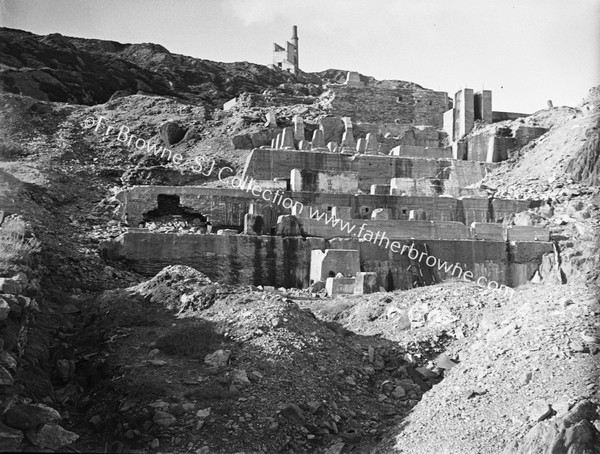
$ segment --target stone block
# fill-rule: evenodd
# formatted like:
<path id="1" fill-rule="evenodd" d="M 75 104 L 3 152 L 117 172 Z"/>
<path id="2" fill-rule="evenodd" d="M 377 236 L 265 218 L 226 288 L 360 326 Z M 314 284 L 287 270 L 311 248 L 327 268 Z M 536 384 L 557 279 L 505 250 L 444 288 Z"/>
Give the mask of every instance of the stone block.
<path id="1" fill-rule="evenodd" d="M 219 235 L 229 236 L 232 235 L 236 235 L 239 233 L 235 230 L 231 229 L 219 229 L 216 234 Z"/>
<path id="2" fill-rule="evenodd" d="M 365 87 L 364 81 L 363 83 L 360 78 L 360 74 L 358 72 L 350 71 L 347 73 L 345 85 L 351 88 L 361 88 Z"/>
<path id="3" fill-rule="evenodd" d="M 485 240 L 502 241 L 506 240 L 504 227 L 499 223 L 489 223 L 473 222 L 471 225 L 471 235 L 474 239 L 481 240 Z"/>
<path id="4" fill-rule="evenodd" d="M 342 150 L 342 152 L 355 152 L 356 148 L 356 144 L 353 136 L 353 132 L 352 129 L 350 129 L 343 133 L 341 146 Z"/>
<path id="5" fill-rule="evenodd" d="M 378 154 L 379 150 L 379 145 L 377 141 L 376 135 L 373 133 L 368 133 L 366 137 L 365 155 L 366 154 Z"/>
<path id="6" fill-rule="evenodd" d="M 359 138 L 357 142 L 356 149 L 357 152 L 362 154 L 363 153 L 365 152 L 366 148 L 366 139 L 364 138 Z"/>
<path id="7" fill-rule="evenodd" d="M 223 104 L 223 110 L 226 111 L 227 111 L 234 107 L 237 103 L 237 98 L 234 98 L 230 100 Z"/>
<path id="8" fill-rule="evenodd" d="M 511 242 L 526 242 L 535 241 L 546 242 L 550 241 L 550 233 L 548 229 L 542 227 L 524 226 L 512 226 L 507 229 L 507 240 Z"/>
<path id="9" fill-rule="evenodd" d="M 298 149 L 304 151 L 305 151 L 309 150 L 311 145 L 310 144 L 309 142 L 305 140 L 301 140 L 300 142 L 299 140 Z"/>
<path id="10" fill-rule="evenodd" d="M 314 150 L 319 150 L 325 148 L 326 146 L 325 144 L 324 133 L 322 129 L 318 129 L 313 132 L 313 134 L 311 144 L 311 149 Z"/>
<path id="11" fill-rule="evenodd" d="M 356 274 L 355 283 L 354 294 L 357 295 L 369 294 L 378 292 L 377 277 L 377 273 L 373 272 L 359 272 Z"/>
<path id="12" fill-rule="evenodd" d="M 281 142 L 281 147 L 279 148 L 286 149 L 295 149 L 294 142 L 294 132 L 293 128 L 289 127 L 287 127 L 283 130 Z"/>
<path id="13" fill-rule="evenodd" d="M 333 277 L 340 273 L 346 276 L 355 276 L 357 272 L 360 272 L 359 250 L 341 249 L 326 249 L 325 251 L 317 250 L 311 251 L 310 280 L 313 282 L 324 281 L 329 277 Z"/>
<path id="14" fill-rule="evenodd" d="M 492 90 L 483 90 L 474 94 L 474 119 L 479 120 L 485 123 L 492 124 Z"/>
<path id="15" fill-rule="evenodd" d="M 373 195 L 390 195 L 391 185 L 373 184 L 370 188 L 370 194 Z"/>
<path id="16" fill-rule="evenodd" d="M 243 233 L 247 235 L 263 235 L 264 221 L 263 216 L 256 214 L 247 213 L 244 217 L 244 229 Z"/>
<path id="17" fill-rule="evenodd" d="M 470 133 L 474 126 L 474 94 L 472 89 L 464 88 L 455 94 L 455 98 L 454 107 L 455 111 L 454 120 L 455 121 L 454 130 L 455 137 L 453 137 L 454 141 L 460 139 Z"/>
<path id="18" fill-rule="evenodd" d="M 274 112 L 267 112 L 266 116 L 266 120 L 265 127 L 273 128 L 277 128 L 277 123 L 276 116 Z"/>
<path id="19" fill-rule="evenodd" d="M 334 277 L 331 277 L 326 279 L 326 289 L 328 297 L 334 297 L 338 295 L 350 295 L 354 293 L 356 278 L 352 277 L 342 277 L 338 278 Z"/>
<path id="20" fill-rule="evenodd" d="M 301 116 L 297 115 L 293 117 L 293 125 L 294 139 L 297 141 L 301 141 L 305 140 L 305 129 L 303 120 Z"/>

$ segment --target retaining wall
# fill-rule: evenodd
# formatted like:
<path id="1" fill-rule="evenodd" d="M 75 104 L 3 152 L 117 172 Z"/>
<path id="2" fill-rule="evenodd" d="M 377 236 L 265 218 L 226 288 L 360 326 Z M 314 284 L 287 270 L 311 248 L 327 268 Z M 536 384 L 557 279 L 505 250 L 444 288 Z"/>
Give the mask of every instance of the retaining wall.
<path id="1" fill-rule="evenodd" d="M 423 197 L 362 194 L 362 195 L 280 191 L 283 197 L 301 203 L 304 208 L 299 217 L 309 217 L 309 207 L 325 212 L 337 207 L 349 207 L 349 218 L 358 219 L 370 219 L 372 211 L 378 208 L 390 209 L 391 219 L 408 220 L 411 209 L 425 211 L 427 220 L 440 221 L 459 221 L 470 227 L 472 222 L 500 222 L 508 215 L 538 206 L 540 202 L 519 200 L 479 198 Z M 135 186 L 119 195 L 122 205 L 123 220 L 128 222 L 130 226 L 134 227 L 144 220 L 144 214 L 156 208 L 158 194 L 179 195 L 181 206 L 192 208 L 210 217 L 215 229 L 224 228 L 243 229 L 244 216 L 249 210 L 251 205 L 255 204 L 255 213 L 263 216 L 265 223 L 265 232 L 269 232 L 275 227 L 278 216 L 291 214 L 291 210 L 285 208 L 280 204 L 272 204 L 249 192 L 237 189 L 222 189 L 187 186 Z"/>
<path id="2" fill-rule="evenodd" d="M 117 240 L 113 253 L 118 257 L 126 259 L 134 270 L 147 275 L 152 275 L 167 265 L 182 264 L 196 268 L 213 279 L 226 283 L 282 286 L 287 287 L 305 287 L 309 285 L 311 250 L 316 249 L 355 249 L 359 251 L 361 271 L 377 273 L 378 284 L 389 290 L 411 288 L 415 282 L 430 284 L 452 276 L 452 271 L 426 266 L 424 258 L 421 262 L 410 259 L 407 255 L 355 238 L 326 240 L 321 238 L 313 238 L 235 235 L 231 236 L 159 234 L 142 231 L 130 231 Z M 511 245 L 505 242 L 466 240 L 432 240 L 422 241 L 400 240 L 403 246 L 413 244 L 416 248 L 449 263 L 457 264 L 465 271 L 471 271 L 476 280 L 480 275 L 504 285 L 515 286 L 527 282 L 537 269 L 543 254 L 552 252 L 552 242 L 522 242 Z"/>

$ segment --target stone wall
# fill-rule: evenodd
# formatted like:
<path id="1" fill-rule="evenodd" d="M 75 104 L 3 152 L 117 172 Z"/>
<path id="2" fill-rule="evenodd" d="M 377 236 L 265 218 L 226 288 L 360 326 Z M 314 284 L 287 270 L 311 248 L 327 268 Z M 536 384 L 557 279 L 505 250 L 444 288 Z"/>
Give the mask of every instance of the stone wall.
<path id="1" fill-rule="evenodd" d="M 341 228 L 339 223 L 334 226 L 327 224 L 322 220 L 312 219 L 299 219 L 304 234 L 309 237 L 317 237 L 329 239 L 341 237 L 356 237 L 363 227 L 362 237 L 368 229 L 375 234 L 379 232 L 389 240 L 398 239 L 417 239 L 421 240 L 434 239 L 467 239 L 471 236 L 469 230 L 462 222 L 442 221 L 413 221 L 391 220 L 344 220 L 341 224 L 347 227 Z M 382 244 L 389 244 L 388 240 L 383 240 Z"/>
<path id="2" fill-rule="evenodd" d="M 345 194 L 281 191 L 282 197 L 301 203 L 304 208 L 298 217 L 309 217 L 311 207 L 322 212 L 329 212 L 335 207 L 349 207 L 349 219 L 370 219 L 372 213 L 376 208 L 390 209 L 390 219 L 409 220 L 410 210 L 422 210 L 427 220 L 440 221 L 459 221 L 468 226 L 473 222 L 501 222 L 511 214 L 539 206 L 540 202 L 520 200 L 478 198 L 426 197 L 418 197 L 364 194 L 360 195 Z M 254 205 L 255 213 L 263 216 L 265 223 L 265 232 L 270 232 L 275 226 L 278 216 L 292 213 L 280 204 L 272 204 L 244 190 L 207 188 L 190 186 L 135 186 L 118 196 L 122 203 L 122 217 L 130 226 L 135 227 L 143 221 L 144 214 L 156 208 L 158 194 L 178 195 L 182 206 L 189 207 L 209 216 L 215 228 L 233 228 L 241 231 L 243 227 L 244 215 L 250 211 L 250 207 Z"/>
<path id="3" fill-rule="evenodd" d="M 187 235 L 151 233 L 141 230 L 133 230 L 124 234 L 116 245 L 115 254 L 128 260 L 133 269 L 148 276 L 155 274 L 167 265 L 182 264 L 198 269 L 212 279 L 227 284 L 239 284 L 270 285 L 301 288 L 309 285 L 311 250 L 316 249 L 325 250 L 325 239 L 316 238 L 232 235 Z"/>
<path id="4" fill-rule="evenodd" d="M 414 145 L 398 145 L 390 150 L 389 154 L 390 156 L 409 157 L 436 159 L 452 159 L 452 151 L 451 147 L 433 147 Z"/>
<path id="5" fill-rule="evenodd" d="M 292 169 L 306 169 L 327 171 L 339 173 L 358 172 L 358 188 L 368 193 L 372 184 L 388 184 L 392 178 L 434 178 L 442 180 L 447 180 L 451 178 L 452 174 L 456 174 L 456 188 L 463 188 L 481 180 L 485 174 L 485 167 L 482 163 L 444 159 L 407 158 L 388 156 L 361 155 L 353 157 L 341 154 L 262 149 L 256 149 L 251 152 L 246 162 L 243 176 L 257 180 L 271 180 L 277 178 L 289 178 Z"/>
<path id="6" fill-rule="evenodd" d="M 145 232 L 128 232 L 118 240 L 115 255 L 126 259 L 132 268 L 150 276 L 167 265 L 184 264 L 195 268 L 212 278 L 225 283 L 267 285 L 290 287 L 307 287 L 310 282 L 310 258 L 312 249 L 353 249 L 359 251 L 361 271 L 377 273 L 378 285 L 390 290 L 411 288 L 414 282 L 428 284 L 452 277 L 452 271 L 447 272 L 437 266 L 429 267 L 422 261 L 411 260 L 408 256 L 357 238 L 335 239 L 329 241 L 319 238 L 244 236 L 154 234 Z M 537 269 L 543 254 L 552 252 L 552 242 L 523 242 L 512 245 L 498 241 L 456 240 L 429 240 L 425 241 L 399 240 L 404 245 L 411 245 L 442 261 L 460 266 L 464 272 L 471 271 L 476 279 L 481 276 L 505 285 L 514 286 L 527 282 Z"/>
<path id="7" fill-rule="evenodd" d="M 290 185 L 292 191 L 325 192 L 332 193 L 355 193 L 358 189 L 358 174 L 355 172 L 344 172 L 338 173 L 304 169 L 294 169 L 291 173 L 291 178 Z"/>
<path id="8" fill-rule="evenodd" d="M 447 93 L 412 87 L 400 87 L 395 89 L 375 87 L 365 87 L 358 89 L 345 86 L 333 86 L 329 89 L 335 94 L 331 102 L 332 114 L 342 117 L 351 117 L 354 122 L 387 123 L 393 123 L 401 125 L 429 125 L 441 130 L 443 124 L 443 113 L 449 108 L 450 102 Z"/>
<path id="9" fill-rule="evenodd" d="M 547 132 L 548 128 L 521 125 L 514 128 L 498 128 L 492 127 L 473 134 L 466 138 L 466 159 L 474 161 L 491 162 L 498 162 L 503 161 L 509 158 L 511 154 Z"/>

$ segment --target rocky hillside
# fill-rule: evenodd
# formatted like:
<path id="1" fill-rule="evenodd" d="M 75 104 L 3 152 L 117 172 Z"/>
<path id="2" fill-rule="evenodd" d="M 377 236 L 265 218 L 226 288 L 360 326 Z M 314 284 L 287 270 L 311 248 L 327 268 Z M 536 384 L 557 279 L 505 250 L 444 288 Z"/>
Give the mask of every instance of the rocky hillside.
<path id="1" fill-rule="evenodd" d="M 116 93 L 123 94 L 147 93 L 184 99 L 212 107 L 219 106 L 244 91 L 260 93 L 266 88 L 286 83 L 322 83 L 318 77 L 306 74 L 297 77 L 285 72 L 272 70 L 264 66 L 246 62 L 222 63 L 199 59 L 172 53 L 162 46 L 150 43 L 134 44 L 122 44 L 118 42 L 67 37 L 57 34 L 41 36 L 19 30 L 0 28 L 0 91 L 25 95 L 42 100 L 90 105 L 104 103 Z"/>
<path id="2" fill-rule="evenodd" d="M 275 111 L 279 127 L 289 125 L 294 114 L 303 115 L 308 130 L 329 113 L 320 102 L 324 82 L 341 82 L 346 71 L 332 69 L 298 77 L 249 63 L 224 64 L 173 54 L 156 44 L 126 44 L 0 29 L 0 223 L 5 214 L 21 214 L 41 244 L 35 267 L 24 271 L 31 295 L 3 288 L 0 322 L 0 450 L 64 450 L 116 452 L 299 452 L 330 454 L 365 453 L 597 453 L 599 442 L 598 388 L 600 251 L 599 126 L 600 99 L 596 88 L 582 106 L 546 109 L 525 120 L 550 130 L 489 173 L 480 186 L 495 196 L 542 199 L 546 204 L 507 222 L 550 227 L 557 251 L 546 258 L 533 284 L 517 290 L 512 300 L 460 281 L 425 288 L 330 300 L 292 289 L 233 288 L 211 281 L 195 270 L 175 265 L 148 280 L 128 271 L 125 263 L 109 261 L 103 253 L 103 240 L 114 238 L 126 228 L 115 216 L 119 203 L 115 195 L 128 184 L 218 184 L 190 170 L 135 150 L 97 126 L 98 118 L 117 129 L 124 126 L 143 139 L 169 146 L 191 163 L 198 156 L 240 169 L 249 149 L 270 141 L 264 113 Z M 0 277 L 24 280 L 11 264 Z M 222 103 L 236 96 L 239 102 L 228 111 L 221 110 Z M 384 87 L 388 82 L 361 78 Z"/>

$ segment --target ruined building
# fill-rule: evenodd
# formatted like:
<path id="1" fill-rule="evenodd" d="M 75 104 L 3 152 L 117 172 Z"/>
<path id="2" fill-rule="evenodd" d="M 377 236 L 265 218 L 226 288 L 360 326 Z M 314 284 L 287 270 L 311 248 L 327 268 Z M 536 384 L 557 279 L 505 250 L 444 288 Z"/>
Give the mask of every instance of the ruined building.
<path id="1" fill-rule="evenodd" d="M 298 37 L 297 30 L 297 26 L 294 25 L 292 33 L 291 42 L 287 40 L 285 48 L 274 42 L 273 59 L 273 68 L 278 68 L 297 75 L 299 68 Z"/>
<path id="2" fill-rule="evenodd" d="M 152 274 L 171 263 L 184 263 L 217 280 L 230 283 L 305 288 L 316 282 L 326 283 L 329 295 L 401 289 L 435 283 L 456 276 L 457 270 L 502 286 L 516 286 L 529 281 L 537 273 L 543 256 L 554 251 L 548 229 L 507 223 L 516 213 L 540 206 L 540 201 L 493 198 L 479 184 L 488 171 L 511 152 L 547 131 L 519 121 L 512 130 L 500 121 L 522 115 L 492 111 L 491 91 L 474 94 L 472 89 L 462 89 L 451 99 L 446 94 L 401 81 L 375 81 L 350 72 L 344 81 L 331 82 L 317 102 L 328 110 L 315 122 L 299 115 L 281 122 L 262 94 L 251 95 L 245 101 L 267 113 L 262 131 L 232 139 L 232 144 L 242 144 L 239 148 L 252 148 L 242 174 L 226 180 L 227 187 L 211 188 L 192 186 L 135 186 L 120 195 L 124 219 L 132 228 L 118 240 L 113 251 L 140 272 Z M 200 227 L 210 219 L 213 232 L 208 235 L 205 228 L 184 227 L 175 231 L 150 230 L 147 225 L 169 217 L 195 220 Z M 284 69 L 297 71 L 297 27 L 286 51 L 276 46 L 275 61 Z M 417 252 L 452 265 L 451 270 L 407 255 L 407 250 Z M 222 175 L 233 177 L 231 168 Z"/>

